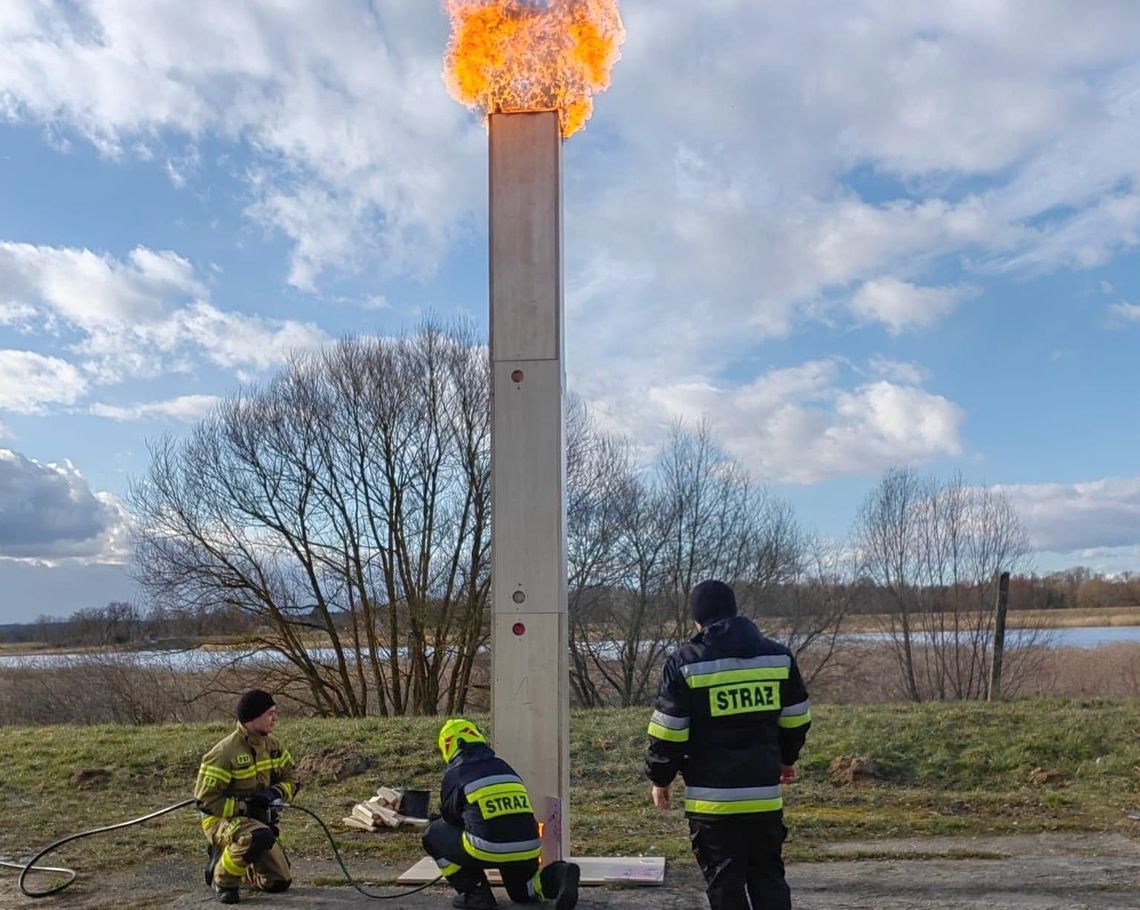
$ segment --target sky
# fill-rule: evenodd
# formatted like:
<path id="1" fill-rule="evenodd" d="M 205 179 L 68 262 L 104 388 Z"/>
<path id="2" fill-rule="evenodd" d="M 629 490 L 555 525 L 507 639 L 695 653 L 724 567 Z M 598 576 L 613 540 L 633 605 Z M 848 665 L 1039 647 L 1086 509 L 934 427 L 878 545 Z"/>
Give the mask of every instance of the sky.
<path id="1" fill-rule="evenodd" d="M 567 382 L 604 426 L 650 449 L 675 419 L 706 420 L 723 445 L 819 534 L 842 538 L 881 472 L 895 464 L 1002 488 L 1020 511 L 1042 572 L 1078 564 L 1107 572 L 1140 571 L 1140 5 L 1128 0 L 953 0 L 908 5 L 886 0 L 620 0 L 627 39 L 590 122 L 564 145 Z M 440 74 L 450 26 L 435 0 L 5 0 L 0 6 L 0 525 L 0 624 L 140 597 L 129 568 L 128 484 L 147 470 L 147 440 L 184 433 L 220 399 L 271 375 L 293 350 L 311 349 L 347 334 L 401 334 L 429 314 L 487 324 L 486 136 L 481 117 L 450 98 Z"/>

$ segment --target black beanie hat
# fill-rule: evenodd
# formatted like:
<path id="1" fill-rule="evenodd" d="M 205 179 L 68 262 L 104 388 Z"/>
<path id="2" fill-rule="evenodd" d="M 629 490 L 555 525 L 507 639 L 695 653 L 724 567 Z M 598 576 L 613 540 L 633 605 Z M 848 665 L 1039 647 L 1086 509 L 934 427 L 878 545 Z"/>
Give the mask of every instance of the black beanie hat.
<path id="1" fill-rule="evenodd" d="M 256 719 L 276 704 L 271 694 L 262 690 L 254 689 L 244 693 L 238 701 L 236 712 L 238 721 L 244 723 Z"/>
<path id="2" fill-rule="evenodd" d="M 691 591 L 689 597 L 689 605 L 692 617 L 702 627 L 737 614 L 737 607 L 734 592 L 727 584 L 717 580 L 706 580 L 696 585 Z"/>

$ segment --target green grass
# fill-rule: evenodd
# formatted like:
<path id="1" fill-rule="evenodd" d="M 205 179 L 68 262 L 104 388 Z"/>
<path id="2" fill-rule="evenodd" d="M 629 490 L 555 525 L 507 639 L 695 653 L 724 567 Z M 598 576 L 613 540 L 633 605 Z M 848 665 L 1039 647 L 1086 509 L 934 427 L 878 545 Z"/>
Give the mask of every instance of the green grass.
<path id="1" fill-rule="evenodd" d="M 1140 701 L 1027 700 L 1006 704 L 895 705 L 860 707 L 819 706 L 801 763 L 801 781 L 787 790 L 788 852 L 792 859 L 821 859 L 821 844 L 847 839 L 1072 831 L 1135 830 L 1122 811 L 1140 806 Z M 21 855 L 62 835 L 141 815 L 189 796 L 201 754 L 230 729 L 229 723 L 143 727 L 0 728 L 5 825 L 0 826 L 0 854 Z M 688 855 L 687 831 L 681 812 L 660 813 L 652 807 L 642 770 L 646 709 L 576 712 L 572 719 L 572 852 L 579 855 L 656 854 L 675 859 Z M 340 829 L 339 819 L 379 785 L 437 788 L 442 769 L 434 741 L 440 719 L 287 720 L 277 730 L 295 756 L 326 747 L 350 747 L 374 758 L 371 771 L 338 783 L 314 783 L 302 790 L 297 801 L 317 811 L 331 826 L 348 858 L 398 864 L 420 856 L 418 833 L 397 830 L 374 834 Z M 53 859 L 91 869 L 103 862 L 142 862 L 164 856 L 196 858 L 204 851 L 194 812 L 185 810 L 136 828 L 72 844 Z M 841 786 L 829 781 L 828 764 L 842 754 L 867 755 L 879 763 L 888 778 L 868 784 Z M 315 822 L 297 812 L 283 821 L 289 849 L 301 856 L 327 857 L 329 851 Z M 70 782 L 76 772 L 97 767 L 111 770 L 110 785 L 81 791 Z M 1065 776 L 1052 785 L 1031 786 L 1028 773 L 1039 766 Z"/>

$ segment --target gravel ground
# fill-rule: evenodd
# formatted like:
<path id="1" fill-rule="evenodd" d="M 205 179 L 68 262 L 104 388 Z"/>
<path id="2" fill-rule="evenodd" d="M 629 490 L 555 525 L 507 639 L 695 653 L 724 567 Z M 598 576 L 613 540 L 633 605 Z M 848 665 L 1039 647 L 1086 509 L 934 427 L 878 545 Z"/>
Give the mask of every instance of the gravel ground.
<path id="1" fill-rule="evenodd" d="M 789 865 L 788 874 L 796 910 L 1056 910 L 1123 910 L 1140 906 L 1140 840 L 1118 835 L 1079 834 L 981 838 L 944 838 L 836 843 L 827 849 L 834 860 Z M 34 902 L 17 894 L 14 874 L 0 873 L 0 908 L 50 907 L 71 910 L 95 908 L 164 908 L 182 910 L 214 906 L 196 867 L 167 861 L 97 877 L 87 872 L 62 896 Z M 384 902 L 368 900 L 347 887 L 313 886 L 305 881 L 329 881 L 339 872 L 331 863 L 299 861 L 294 865 L 298 885 L 285 895 L 243 894 L 242 905 L 252 908 L 355 908 L 385 906 L 415 910 L 450 907 L 451 891 L 437 887 Z M 697 910 L 708 907 L 694 862 L 670 865 L 663 887 L 584 888 L 578 906 L 584 910 L 642 910 Z M 362 866 L 352 869 L 359 877 L 392 877 L 398 869 Z M 399 889 L 376 886 L 370 890 L 399 894 Z M 500 907 L 512 906 L 501 891 Z"/>

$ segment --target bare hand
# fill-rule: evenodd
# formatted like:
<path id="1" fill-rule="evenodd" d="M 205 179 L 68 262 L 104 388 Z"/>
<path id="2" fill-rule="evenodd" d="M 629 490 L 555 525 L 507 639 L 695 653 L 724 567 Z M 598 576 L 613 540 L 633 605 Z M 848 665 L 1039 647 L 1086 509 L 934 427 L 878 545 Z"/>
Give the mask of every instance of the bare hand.
<path id="1" fill-rule="evenodd" d="M 792 765 L 781 764 L 781 768 L 780 785 L 794 783 L 798 778 L 798 770 Z"/>
<path id="2" fill-rule="evenodd" d="M 658 809 L 667 810 L 671 808 L 670 795 L 670 789 L 667 787 L 659 787 L 655 785 L 652 788 L 652 799 L 654 804 Z"/>

